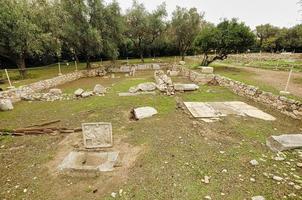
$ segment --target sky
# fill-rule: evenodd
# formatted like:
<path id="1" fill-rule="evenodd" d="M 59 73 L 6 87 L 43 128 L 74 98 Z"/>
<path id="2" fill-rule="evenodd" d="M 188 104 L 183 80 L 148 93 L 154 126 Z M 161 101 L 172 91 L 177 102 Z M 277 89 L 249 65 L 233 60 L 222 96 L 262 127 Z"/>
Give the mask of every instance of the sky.
<path id="1" fill-rule="evenodd" d="M 222 18 L 238 18 L 239 20 L 244 22 L 248 25 L 253 29 L 258 25 L 263 24 L 269 23 L 281 27 L 289 27 L 293 26 L 302 22 L 302 12 L 298 13 L 301 8 L 297 3 L 300 0 L 138 0 L 138 2 L 143 3 L 147 9 L 151 11 L 163 2 L 166 2 L 166 5 L 169 17 L 178 4 L 178 6 L 190 8 L 191 7 L 196 7 L 200 13 L 204 12 L 206 20 L 216 24 L 220 22 Z M 132 0 L 117 0 L 124 11 L 132 5 Z"/>

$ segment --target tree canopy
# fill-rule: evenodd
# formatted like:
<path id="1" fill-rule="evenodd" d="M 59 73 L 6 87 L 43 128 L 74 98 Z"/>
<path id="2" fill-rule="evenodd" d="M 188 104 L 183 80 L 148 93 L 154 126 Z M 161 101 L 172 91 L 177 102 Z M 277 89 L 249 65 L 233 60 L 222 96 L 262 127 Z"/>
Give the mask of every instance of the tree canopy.
<path id="1" fill-rule="evenodd" d="M 281 28 L 268 24 L 260 25 L 253 31 L 247 26 L 237 20 L 224 20 L 216 26 L 205 21 L 202 14 L 195 8 L 184 8 L 178 7 L 173 11 L 171 20 L 167 19 L 166 5 L 162 4 L 152 11 L 148 11 L 143 4 L 133 1 L 132 7 L 122 14 L 119 4 L 115 1 L 108 3 L 102 0 L 2 0 L 0 8 L 0 61 L 16 65 L 19 69 L 21 76 L 25 76 L 26 64 L 48 64 L 64 60 L 74 59 L 86 62 L 89 69 L 91 62 L 102 58 L 114 60 L 123 57 L 139 57 L 143 61 L 146 56 L 155 56 L 180 55 L 183 60 L 186 55 L 192 55 L 197 50 L 205 56 L 202 64 L 206 65 L 218 59 L 225 59 L 228 54 L 235 52 L 243 52 L 247 50 L 277 52 L 285 51 L 302 52 L 302 24 L 289 28 Z"/>
<path id="2" fill-rule="evenodd" d="M 250 28 L 243 23 L 238 22 L 236 19 L 229 20 L 225 20 L 220 23 L 216 26 L 209 24 L 206 25 L 195 39 L 194 44 L 204 55 L 203 62 L 202 60 L 202 65 L 206 66 L 218 59 L 222 60 L 227 58 L 228 54 L 238 52 L 242 52 L 246 51 L 254 45 L 255 40 L 255 36 L 250 29 Z M 215 55 L 210 58 L 208 53 L 214 52 L 215 50 Z"/>

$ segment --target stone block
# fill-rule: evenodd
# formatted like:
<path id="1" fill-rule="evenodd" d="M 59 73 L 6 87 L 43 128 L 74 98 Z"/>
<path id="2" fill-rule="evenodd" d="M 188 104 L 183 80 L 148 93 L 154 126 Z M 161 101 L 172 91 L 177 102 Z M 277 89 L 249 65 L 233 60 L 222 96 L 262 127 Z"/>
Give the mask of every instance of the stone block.
<path id="1" fill-rule="evenodd" d="M 14 109 L 13 105 L 11 101 L 12 100 L 7 99 L 3 99 L 1 100 L 0 101 L 0 111 L 9 111 Z"/>
<path id="2" fill-rule="evenodd" d="M 269 137 L 266 141 L 266 145 L 273 151 L 277 151 L 275 152 L 289 150 L 298 148 L 302 148 L 302 134 L 285 134 L 283 135 L 277 136 L 273 136 Z"/>
<path id="3" fill-rule="evenodd" d="M 102 172 L 109 172 L 114 170 L 114 167 L 118 160 L 119 152 L 96 152 L 76 151 L 71 151 L 65 158 L 62 163 L 58 166 L 58 170 L 65 172 L 74 172 L 72 171 L 81 172 L 95 172 L 93 173 Z"/>
<path id="4" fill-rule="evenodd" d="M 201 73 L 206 74 L 213 74 L 214 72 L 214 68 L 212 67 L 199 67 L 200 70 L 201 68 Z"/>
<path id="5" fill-rule="evenodd" d="M 174 84 L 174 89 L 177 91 L 191 91 L 198 90 L 199 88 L 199 86 L 195 84 L 183 84 L 178 83 Z"/>
<path id="6" fill-rule="evenodd" d="M 112 138 L 112 127 L 111 123 L 106 123 L 101 122 L 97 123 L 83 123 L 82 125 L 84 144 L 85 148 L 101 148 L 112 147 L 113 143 Z"/>
<path id="7" fill-rule="evenodd" d="M 134 117 L 138 120 L 151 117 L 156 114 L 158 113 L 157 110 L 151 107 L 142 107 L 134 109 Z"/>

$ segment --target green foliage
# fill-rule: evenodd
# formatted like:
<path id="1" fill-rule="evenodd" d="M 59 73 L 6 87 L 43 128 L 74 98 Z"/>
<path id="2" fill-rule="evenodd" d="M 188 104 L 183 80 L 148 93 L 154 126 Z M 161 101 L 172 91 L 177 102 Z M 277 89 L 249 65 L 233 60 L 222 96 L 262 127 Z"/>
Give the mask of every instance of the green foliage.
<path id="1" fill-rule="evenodd" d="M 18 65 L 19 69 L 24 70 L 25 68 L 25 58 L 29 56 L 40 55 L 47 51 L 51 52 L 55 49 L 57 49 L 59 45 L 56 41 L 56 32 L 54 28 L 57 20 L 54 14 L 55 8 L 54 9 L 55 3 L 51 4 L 46 3 L 46 1 L 31 0 L 2 0 L 0 8 L 0 56 L 9 59 Z M 49 13 L 50 17 L 45 17 L 45 13 Z"/>
<path id="2" fill-rule="evenodd" d="M 140 4 L 136 1 L 134 1 L 131 9 L 128 10 L 126 16 L 126 21 L 127 29 L 125 33 L 126 37 L 131 41 L 133 45 L 138 51 L 142 61 L 144 61 L 143 56 L 144 52 L 148 46 L 151 46 L 157 38 L 159 38 L 166 28 L 166 23 L 164 22 L 164 18 L 167 14 L 165 4 L 158 6 L 156 10 L 150 13 L 146 10 L 143 4 Z"/>
<path id="3" fill-rule="evenodd" d="M 195 39 L 194 44 L 204 54 L 204 58 L 201 64 L 207 66 L 212 62 L 218 59 L 222 60 L 227 58 L 228 54 L 236 52 L 243 52 L 247 50 L 254 45 L 255 41 L 255 37 L 250 28 L 243 23 L 239 23 L 236 19 L 229 20 L 225 20 L 220 23 L 215 27 L 215 26 L 211 24 L 207 24 Z M 209 58 L 208 54 L 214 50 L 218 53 L 213 58 Z"/>
<path id="4" fill-rule="evenodd" d="M 199 14 L 196 8 L 187 9 L 185 8 L 177 7 L 175 11 L 173 13 L 172 20 L 171 24 L 173 33 L 175 38 L 175 43 L 176 43 L 181 56 L 183 61 L 184 57 L 187 52 L 191 47 L 195 37 L 197 36 L 201 29 L 203 16 Z"/>

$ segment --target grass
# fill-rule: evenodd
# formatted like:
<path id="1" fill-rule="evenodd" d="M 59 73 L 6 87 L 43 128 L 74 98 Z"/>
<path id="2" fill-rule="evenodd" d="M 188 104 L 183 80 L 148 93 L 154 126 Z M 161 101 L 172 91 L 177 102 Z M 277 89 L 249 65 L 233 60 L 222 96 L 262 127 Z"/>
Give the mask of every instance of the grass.
<path id="1" fill-rule="evenodd" d="M 136 77 L 127 77 L 117 74 L 115 79 L 94 78 L 88 79 L 83 79 L 60 86 L 63 91 L 71 93 L 79 87 L 91 90 L 97 82 L 111 89 L 104 97 L 95 97 L 74 101 L 42 102 L 19 102 L 13 111 L 0 113 L 0 128 L 16 128 L 51 120 L 58 119 L 62 120 L 57 126 L 76 128 L 83 122 L 105 121 L 112 122 L 114 139 L 123 138 L 123 141 L 135 146 L 141 146 L 144 150 L 129 170 L 127 177 L 127 181 L 119 183 L 110 183 L 111 174 L 103 175 L 97 178 L 83 178 L 53 175 L 49 172 L 48 163 L 54 159 L 60 143 L 66 136 L 58 136 L 0 137 L 0 182 L 1 186 L 0 193 L 1 198 L 10 199 L 56 199 L 79 200 L 84 199 L 111 200 L 110 194 L 114 192 L 118 193 L 121 188 L 124 194 L 115 198 L 124 200 L 133 199 L 201 199 L 208 194 L 214 199 L 248 199 L 253 196 L 262 195 L 269 199 L 282 199 L 284 195 L 294 192 L 298 195 L 297 191 L 287 184 L 283 183 L 279 185 L 273 180 L 263 176 L 264 171 L 284 177 L 283 173 L 287 173 L 290 180 L 295 180 L 290 173 L 290 168 L 296 168 L 294 174 L 298 174 L 302 171 L 295 166 L 298 158 L 294 151 L 287 153 L 288 160 L 292 159 L 290 166 L 281 161 L 277 162 L 270 158 L 275 155 L 264 146 L 265 139 L 272 134 L 296 132 L 302 128 L 300 121 L 294 120 L 266 107 L 235 95 L 228 90 L 218 86 L 201 86 L 198 91 L 185 93 L 178 93 L 177 97 L 185 101 L 223 101 L 240 100 L 260 108 L 276 117 L 277 121 L 269 122 L 256 119 L 231 116 L 212 124 L 201 122 L 195 119 L 180 109 L 176 109 L 176 97 L 169 97 L 160 94 L 153 96 L 118 97 L 117 92 L 126 92 L 129 88 L 142 82 L 152 81 L 153 72 L 138 72 Z M 159 114 L 151 118 L 139 121 L 130 121 L 129 117 L 131 109 L 140 106 L 153 106 L 158 110 Z M 266 159 L 266 162 L 259 161 L 260 165 L 253 168 L 249 163 L 250 159 Z M 210 184 L 206 184 L 201 181 L 205 175 L 211 176 Z M 104 191 L 93 193 L 91 188 L 96 188 L 101 191 L 104 186 L 108 188 Z M 249 182 L 251 177 L 256 179 L 255 183 Z M 227 169 L 227 173 L 222 173 L 222 169 Z M 26 187 L 27 193 L 22 192 Z M 220 151 L 226 152 L 221 155 Z"/>

